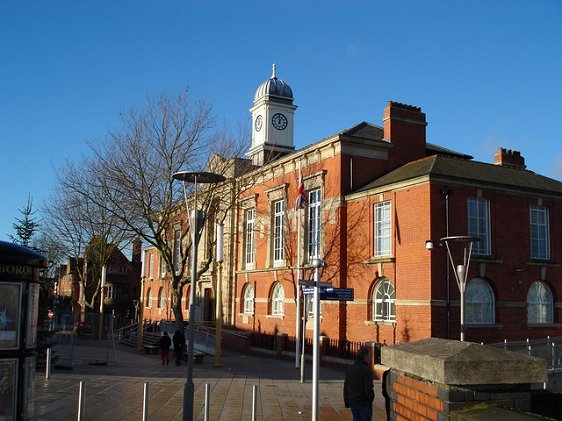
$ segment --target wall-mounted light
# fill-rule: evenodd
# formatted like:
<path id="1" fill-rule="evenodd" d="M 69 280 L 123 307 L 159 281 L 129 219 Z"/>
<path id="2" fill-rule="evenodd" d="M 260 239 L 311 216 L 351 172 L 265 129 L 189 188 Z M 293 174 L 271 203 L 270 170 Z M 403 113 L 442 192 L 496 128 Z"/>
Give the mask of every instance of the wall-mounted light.
<path id="1" fill-rule="evenodd" d="M 434 247 L 434 242 L 431 240 L 426 240 L 425 244 L 425 248 L 428 250 L 432 250 Z"/>

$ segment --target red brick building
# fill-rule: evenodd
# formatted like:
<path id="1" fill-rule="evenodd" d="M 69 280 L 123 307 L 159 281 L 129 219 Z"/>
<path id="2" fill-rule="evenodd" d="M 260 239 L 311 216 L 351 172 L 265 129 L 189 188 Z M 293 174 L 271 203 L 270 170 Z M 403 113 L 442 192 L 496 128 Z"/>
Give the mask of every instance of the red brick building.
<path id="1" fill-rule="evenodd" d="M 82 258 L 77 259 L 69 258 L 67 265 L 62 265 L 59 269 L 57 288 L 57 300 L 59 304 L 55 313 L 57 324 L 71 325 L 79 320 L 91 324 L 98 317 L 100 305 L 99 290 L 99 269 L 91 268 L 87 261 Z M 104 293 L 105 320 L 107 324 L 113 310 L 115 317 L 115 326 L 119 327 L 130 323 L 135 320 L 135 314 L 138 308 L 138 298 L 141 292 L 140 283 L 141 259 L 142 244 L 138 239 L 133 241 L 132 248 L 132 257 L 130 261 L 120 249 L 114 251 L 107 266 Z M 80 303 L 80 291 L 82 287 L 84 291 L 84 300 L 94 306 L 89 308 Z M 87 271 L 84 281 L 80 282 L 77 270 Z M 68 302 L 68 309 L 64 304 Z"/>
<path id="2" fill-rule="evenodd" d="M 500 148 L 492 164 L 473 161 L 471 156 L 426 142 L 426 117 L 421 108 L 389 101 L 383 113 L 382 126 L 364 122 L 298 150 L 294 151 L 293 122 L 296 111 L 290 86 L 275 76 L 275 69 L 272 76 L 257 88 L 252 109 L 252 143 L 247 155 L 254 167 L 242 177 L 250 187 L 241 191 L 229 220 L 233 221 L 225 230 L 229 245 L 225 253 L 225 271 L 220 278 L 215 267 L 199 281 L 197 293 L 198 320 L 211 320 L 214 307 L 214 285 L 220 281 L 223 289 L 224 322 L 251 332 L 296 334 L 298 279 L 312 279 L 311 259 L 318 257 L 326 261 L 320 279 L 338 288 L 354 288 L 354 301 L 321 301 L 321 334 L 336 339 L 374 341 L 390 344 L 432 337 L 460 338 L 460 292 L 441 237 L 466 236 L 482 238 L 473 245 L 465 297 L 465 329 L 467 341 L 489 342 L 560 335 L 562 281 L 562 183 L 527 170 L 521 153 Z M 168 318 L 166 285 L 159 275 L 157 257 L 145 256 L 145 309 L 151 318 Z M 301 172 L 306 202 L 303 209 L 295 209 Z M 451 250 L 455 260 L 462 259 L 458 243 Z M 312 334 L 312 323 L 309 317 L 306 334 Z M 183 317 L 188 315 L 187 298 Z M 302 298 L 311 308 L 308 296 Z M 427 249 L 429 239 L 435 247 Z"/>
<path id="3" fill-rule="evenodd" d="M 465 331 L 467 340 L 489 342 L 560 335 L 562 259 L 562 183 L 525 170 L 524 158 L 517 152 L 499 148 L 493 164 L 474 162 L 470 156 L 428 143 L 426 139 L 426 117 L 419 107 L 389 102 L 384 111 L 382 128 L 365 122 L 295 152 L 291 151 L 292 141 L 283 141 L 284 152 L 279 151 L 276 141 L 258 137 L 258 131 L 268 123 L 270 134 L 292 128 L 292 92 L 280 93 L 280 84 L 274 76 L 258 88 L 252 112 L 254 124 L 253 146 L 248 155 L 259 168 L 247 176 L 261 181 L 240 196 L 236 286 L 237 327 L 254 331 L 295 335 L 297 251 L 300 247 L 305 267 L 314 256 L 326 261 L 321 280 L 332 283 L 335 288 L 354 288 L 354 302 L 322 301 L 321 333 L 331 338 L 380 342 L 389 344 L 432 337 L 459 338 L 460 326 L 459 290 L 444 247 L 439 240 L 448 236 L 476 236 L 482 239 L 473 245 L 465 297 Z M 297 195 L 299 166 L 302 170 L 308 203 L 302 214 L 302 237 L 297 241 L 298 221 L 294 203 Z M 284 119 L 258 121 L 271 106 L 270 116 L 284 112 L 283 106 L 290 107 Z M 455 260 L 462 259 L 462 248 L 457 244 L 450 249 Z M 425 248 L 428 239 L 436 245 L 432 251 Z M 310 279 L 312 270 L 304 270 L 304 277 Z"/>

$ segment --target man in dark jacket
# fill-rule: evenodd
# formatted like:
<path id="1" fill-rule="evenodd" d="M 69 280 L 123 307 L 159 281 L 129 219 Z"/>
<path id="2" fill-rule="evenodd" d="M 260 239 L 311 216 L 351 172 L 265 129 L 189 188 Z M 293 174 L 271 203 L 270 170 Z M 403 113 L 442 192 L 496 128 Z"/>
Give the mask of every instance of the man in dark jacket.
<path id="1" fill-rule="evenodd" d="M 353 421 L 372 421 L 372 403 L 374 399 L 373 378 L 374 378 L 371 366 L 371 354 L 370 349 L 366 347 L 362 347 L 357 353 L 356 359 L 352 365 L 346 371 L 343 391 L 345 407 L 350 408 L 353 415 Z"/>
<path id="2" fill-rule="evenodd" d="M 172 339 L 174 347 L 174 351 L 176 359 L 176 365 L 179 366 L 181 365 L 181 361 L 186 342 L 185 343 L 185 338 L 181 331 L 180 330 L 176 330 L 174 334 Z"/>

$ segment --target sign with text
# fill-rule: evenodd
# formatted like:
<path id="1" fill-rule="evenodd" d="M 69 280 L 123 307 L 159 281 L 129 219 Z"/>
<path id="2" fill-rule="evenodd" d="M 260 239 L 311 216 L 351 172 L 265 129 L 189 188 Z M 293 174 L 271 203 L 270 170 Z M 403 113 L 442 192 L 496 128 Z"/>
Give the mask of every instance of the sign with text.
<path id="1" fill-rule="evenodd" d="M 320 294 L 320 300 L 348 301 L 354 301 L 354 288 L 341 288 L 325 287 L 321 287 L 319 292 Z M 314 287 L 303 287 L 303 294 L 308 295 L 314 294 Z"/>
<path id="2" fill-rule="evenodd" d="M 326 288 L 325 290 L 321 289 L 320 292 L 320 299 L 323 300 L 346 301 L 354 301 L 354 288 Z"/>

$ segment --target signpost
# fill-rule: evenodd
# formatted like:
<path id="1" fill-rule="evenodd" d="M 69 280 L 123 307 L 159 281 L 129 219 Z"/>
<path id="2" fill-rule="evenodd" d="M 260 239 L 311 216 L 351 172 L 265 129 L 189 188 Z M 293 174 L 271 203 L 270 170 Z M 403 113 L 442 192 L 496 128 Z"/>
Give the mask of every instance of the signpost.
<path id="1" fill-rule="evenodd" d="M 354 301 L 354 288 L 341 288 L 325 287 L 325 286 L 320 288 L 320 300 L 345 301 Z M 314 292 L 314 287 L 303 287 L 303 294 L 308 295 L 312 295 Z"/>

